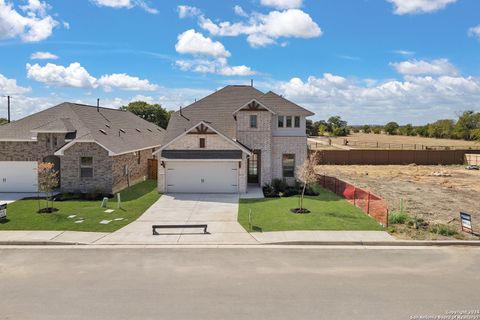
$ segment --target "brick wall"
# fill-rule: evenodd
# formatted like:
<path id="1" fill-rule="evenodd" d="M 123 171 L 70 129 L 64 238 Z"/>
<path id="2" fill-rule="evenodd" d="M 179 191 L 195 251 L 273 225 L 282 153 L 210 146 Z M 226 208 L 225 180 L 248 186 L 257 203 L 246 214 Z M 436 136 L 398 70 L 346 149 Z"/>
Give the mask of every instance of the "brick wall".
<path id="1" fill-rule="evenodd" d="M 270 182 L 272 178 L 272 164 L 271 160 L 272 148 L 272 116 L 270 112 L 264 111 L 242 111 L 237 114 L 237 140 L 253 150 L 261 150 L 260 186 Z M 257 115 L 257 128 L 250 128 L 250 115 L 254 114 Z"/>
<path id="2" fill-rule="evenodd" d="M 225 150 L 234 149 L 235 147 L 218 134 L 187 134 L 167 147 L 168 150 L 197 150 L 195 149 L 205 150 L 199 148 L 199 138 L 205 138 L 206 144 L 206 149 L 215 150 Z"/>
<path id="3" fill-rule="evenodd" d="M 307 156 L 307 137 L 273 137 L 273 141 L 272 166 L 272 174 L 273 178 L 283 178 L 282 165 L 282 154 L 295 154 L 295 162 L 296 172 L 305 160 Z M 288 179 L 288 182 L 293 182 L 294 179 Z"/>
<path id="4" fill-rule="evenodd" d="M 61 185 L 62 191 L 69 192 L 101 192 L 112 193 L 112 157 L 109 156 L 107 151 L 95 143 L 76 143 L 65 151 L 63 156 L 61 158 Z M 93 178 L 80 178 L 80 157 L 93 157 Z"/>
<path id="5" fill-rule="evenodd" d="M 129 186 L 137 183 L 146 180 L 148 175 L 148 159 L 152 158 L 152 149 L 146 149 L 148 150 L 137 151 L 140 155 L 140 163 L 138 163 L 138 158 L 137 153 L 130 153 L 117 156 L 113 156 L 112 167 L 112 186 L 113 193 L 117 192 Z M 128 164 L 128 178 L 124 173 L 124 166 Z"/>
<path id="6" fill-rule="evenodd" d="M 37 137 L 37 141 L 0 141 L 0 161 L 43 161 L 43 158 L 54 154 L 55 151 L 65 144 L 65 134 L 53 134 L 39 133 Z M 55 136 L 57 141 L 57 145 L 53 144 Z"/>

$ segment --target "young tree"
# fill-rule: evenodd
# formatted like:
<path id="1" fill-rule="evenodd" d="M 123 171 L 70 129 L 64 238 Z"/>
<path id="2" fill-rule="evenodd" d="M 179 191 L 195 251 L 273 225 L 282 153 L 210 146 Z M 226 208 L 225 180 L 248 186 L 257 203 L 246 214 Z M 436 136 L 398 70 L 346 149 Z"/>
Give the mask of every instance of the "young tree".
<path id="1" fill-rule="evenodd" d="M 316 182 L 315 168 L 318 162 L 318 153 L 316 152 L 311 154 L 310 154 L 300 167 L 298 173 L 298 177 L 300 181 L 301 181 L 303 185 L 301 194 L 300 199 L 300 203 L 299 208 L 295 210 L 298 213 L 305 213 L 310 212 L 303 207 L 305 191 L 307 186 Z"/>
<path id="2" fill-rule="evenodd" d="M 167 127 L 171 114 L 172 113 L 163 108 L 158 104 L 149 104 L 143 101 L 136 101 L 130 103 L 126 106 L 119 107 L 122 110 L 129 111 L 145 120 L 153 123 L 163 128 L 167 128 Z"/>
<path id="3" fill-rule="evenodd" d="M 44 192 L 46 195 L 46 211 L 48 212 L 53 209 L 53 200 L 51 208 L 48 201 L 53 199 L 53 192 L 59 183 L 58 171 L 54 170 L 54 164 L 47 162 L 41 162 L 38 166 L 38 188 L 40 192 Z"/>

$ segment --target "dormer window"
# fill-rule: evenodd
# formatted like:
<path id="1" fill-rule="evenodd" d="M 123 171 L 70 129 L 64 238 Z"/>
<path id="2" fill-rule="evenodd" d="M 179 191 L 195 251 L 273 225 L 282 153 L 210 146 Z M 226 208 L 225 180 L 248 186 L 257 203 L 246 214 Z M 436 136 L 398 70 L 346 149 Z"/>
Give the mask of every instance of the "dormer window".
<path id="1" fill-rule="evenodd" d="M 257 128 L 257 115 L 250 115 L 250 128 Z"/>
<path id="2" fill-rule="evenodd" d="M 299 116 L 295 116 L 294 119 L 294 127 L 296 128 L 300 128 L 300 118 Z"/>
<path id="3" fill-rule="evenodd" d="M 278 128 L 283 128 L 284 126 L 284 116 L 278 116 Z"/>
<path id="4" fill-rule="evenodd" d="M 200 138 L 199 141 L 199 147 L 201 148 L 205 148 L 206 146 L 206 142 L 205 140 L 207 139 L 203 138 Z"/>
<path id="5" fill-rule="evenodd" d="M 286 127 L 288 128 L 292 128 L 292 116 L 286 116 Z"/>

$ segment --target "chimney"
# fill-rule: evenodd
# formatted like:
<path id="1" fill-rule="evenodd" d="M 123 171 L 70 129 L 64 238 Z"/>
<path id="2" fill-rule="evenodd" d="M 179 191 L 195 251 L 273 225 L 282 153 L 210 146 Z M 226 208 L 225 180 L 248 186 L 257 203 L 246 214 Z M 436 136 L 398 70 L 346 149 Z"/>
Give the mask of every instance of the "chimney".
<path id="1" fill-rule="evenodd" d="M 182 106 L 180 106 L 180 115 L 182 115 L 183 117 L 182 110 Z"/>
<path id="2" fill-rule="evenodd" d="M 100 103 L 100 99 L 98 97 L 97 99 L 97 112 L 99 112 Z"/>
<path id="3" fill-rule="evenodd" d="M 254 81 L 255 80 L 251 79 L 251 87 L 255 86 L 254 85 Z"/>
<path id="4" fill-rule="evenodd" d="M 9 124 L 11 120 L 10 109 L 10 96 L 7 96 L 7 100 L 8 112 L 8 122 Z"/>

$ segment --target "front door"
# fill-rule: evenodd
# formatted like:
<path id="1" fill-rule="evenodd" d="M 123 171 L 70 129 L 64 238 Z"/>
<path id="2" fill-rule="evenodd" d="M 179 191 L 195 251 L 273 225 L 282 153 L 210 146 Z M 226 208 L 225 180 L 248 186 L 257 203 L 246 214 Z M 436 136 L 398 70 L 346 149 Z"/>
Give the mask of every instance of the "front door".
<path id="1" fill-rule="evenodd" d="M 252 154 L 248 159 L 248 183 L 259 183 L 260 181 L 259 177 L 260 173 L 260 171 L 261 165 L 260 167 L 261 154 L 260 150 L 254 150 Z"/>

